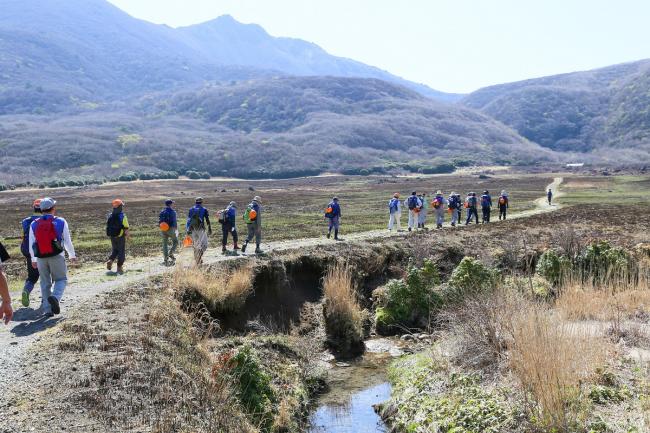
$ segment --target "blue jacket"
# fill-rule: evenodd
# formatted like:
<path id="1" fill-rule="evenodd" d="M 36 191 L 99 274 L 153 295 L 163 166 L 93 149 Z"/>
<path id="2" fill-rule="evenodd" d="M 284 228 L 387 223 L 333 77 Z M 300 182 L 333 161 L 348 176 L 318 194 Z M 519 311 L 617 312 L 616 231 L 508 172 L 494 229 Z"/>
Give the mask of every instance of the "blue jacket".
<path id="1" fill-rule="evenodd" d="M 340 206 L 339 204 L 335 202 L 332 202 L 327 206 L 332 208 L 332 217 L 340 217 L 341 215 L 341 211 Z"/>
<path id="2" fill-rule="evenodd" d="M 159 223 L 167 222 L 172 230 L 178 227 L 177 218 L 177 214 L 175 210 L 168 206 L 160 212 L 159 219 Z"/>
<path id="3" fill-rule="evenodd" d="M 198 204 L 189 209 L 188 216 L 186 225 L 186 229 L 190 230 L 189 229 L 191 220 L 194 215 L 198 213 L 199 218 L 201 222 L 201 223 L 205 223 L 208 218 L 209 213 L 207 209 L 206 209 L 202 206 Z"/>
<path id="4" fill-rule="evenodd" d="M 23 238 L 21 244 L 21 253 L 26 257 L 30 257 L 29 246 L 29 232 L 31 224 L 36 220 L 42 216 L 40 215 L 33 215 L 26 218 L 21 222 L 23 233 Z"/>
<path id="5" fill-rule="evenodd" d="M 237 210 L 236 209 L 232 207 L 228 207 L 224 216 L 224 223 L 229 226 L 231 227 L 235 227 L 236 223 Z"/>
<path id="6" fill-rule="evenodd" d="M 485 194 L 481 196 L 481 206 L 484 207 L 491 207 L 492 205 L 492 200 L 490 195 L 489 194 Z"/>

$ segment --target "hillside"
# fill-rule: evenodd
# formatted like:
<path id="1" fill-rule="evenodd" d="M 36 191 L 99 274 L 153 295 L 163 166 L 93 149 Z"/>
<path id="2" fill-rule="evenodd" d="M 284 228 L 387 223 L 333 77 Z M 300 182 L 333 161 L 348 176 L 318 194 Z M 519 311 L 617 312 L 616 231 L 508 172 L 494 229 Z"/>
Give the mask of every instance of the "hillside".
<path id="1" fill-rule="evenodd" d="M 477 91 L 464 98 L 462 102 L 465 106 L 478 109 L 515 129 L 523 136 L 545 147 L 562 152 L 570 151 L 589 152 L 593 155 L 611 160 L 650 160 L 650 111 L 650 59 L 590 71 L 559 75 L 488 87 Z"/>
<path id="2" fill-rule="evenodd" d="M 104 0 L 0 0 L 0 113 L 35 113 L 74 110 L 80 101 L 98 103 L 140 95 L 149 91 L 167 90 L 208 81 L 244 80 L 275 75 L 323 75 L 380 78 L 410 87 L 428 96 L 444 99 L 458 99 L 457 95 L 446 94 L 397 77 L 373 67 L 357 62 L 332 56 L 316 45 L 301 40 L 271 37 L 259 26 L 242 24 L 227 16 L 191 27 L 176 29 L 136 19 Z"/>
<path id="3" fill-rule="evenodd" d="M 3 116 L 0 167 L 5 181 L 29 177 L 113 176 L 129 171 L 206 171 L 213 175 L 256 177 L 282 177 L 316 174 L 328 171 L 358 173 L 362 170 L 385 172 L 395 169 L 428 172 L 447 169 L 439 166 L 455 162 L 471 162 L 526 163 L 557 159 L 557 155 L 523 139 L 507 127 L 473 110 L 435 102 L 413 91 L 378 80 L 325 77 L 285 77 L 226 84 L 211 84 L 189 90 L 151 94 L 125 106 L 116 104 L 66 116 L 41 116 L 25 115 Z M 57 149 L 44 159 L 41 152 L 23 152 L 26 145 L 33 148 Z"/>

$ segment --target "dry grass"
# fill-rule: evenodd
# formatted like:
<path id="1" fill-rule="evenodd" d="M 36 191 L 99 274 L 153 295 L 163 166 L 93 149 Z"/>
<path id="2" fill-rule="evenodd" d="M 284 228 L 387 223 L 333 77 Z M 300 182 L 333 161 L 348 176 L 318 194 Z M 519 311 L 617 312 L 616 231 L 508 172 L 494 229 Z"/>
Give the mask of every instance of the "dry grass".
<path id="1" fill-rule="evenodd" d="M 206 270 L 195 267 L 186 268 L 178 266 L 170 278 L 168 285 L 177 293 L 198 293 L 203 299 L 209 310 L 216 311 L 235 311 L 242 307 L 248 297 L 253 291 L 253 268 L 249 266 L 243 266 L 230 271 L 219 269 Z"/>
<path id="2" fill-rule="evenodd" d="M 529 399 L 528 408 L 532 419 L 541 427 L 550 431 L 566 432 L 583 422 L 586 415 L 584 389 L 584 385 L 592 379 L 598 367 L 605 363 L 607 346 L 604 340 L 596 337 L 595 332 L 586 327 L 580 327 L 563 322 L 558 315 L 540 306 L 531 305 L 513 316 L 512 328 L 513 344 L 510 362 L 511 369 L 520 382 Z"/>
<path id="3" fill-rule="evenodd" d="M 362 327 L 363 313 L 358 302 L 353 280 L 353 271 L 348 264 L 337 263 L 329 268 L 323 280 L 323 287 L 325 298 L 325 305 L 324 310 L 326 330 L 330 344 L 338 351 L 345 354 L 355 354 L 363 351 L 363 331 Z"/>

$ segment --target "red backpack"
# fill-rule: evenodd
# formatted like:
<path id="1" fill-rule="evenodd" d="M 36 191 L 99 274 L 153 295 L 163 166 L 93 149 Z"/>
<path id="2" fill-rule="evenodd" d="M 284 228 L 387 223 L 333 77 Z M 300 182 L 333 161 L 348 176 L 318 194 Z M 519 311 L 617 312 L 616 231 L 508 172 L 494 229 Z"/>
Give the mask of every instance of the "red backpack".
<path id="1" fill-rule="evenodd" d="M 63 252 L 63 249 L 57 235 L 54 223 L 55 216 L 54 218 L 41 218 L 37 220 L 34 232 L 35 241 L 34 248 L 34 255 L 38 258 L 44 258 L 56 256 Z"/>

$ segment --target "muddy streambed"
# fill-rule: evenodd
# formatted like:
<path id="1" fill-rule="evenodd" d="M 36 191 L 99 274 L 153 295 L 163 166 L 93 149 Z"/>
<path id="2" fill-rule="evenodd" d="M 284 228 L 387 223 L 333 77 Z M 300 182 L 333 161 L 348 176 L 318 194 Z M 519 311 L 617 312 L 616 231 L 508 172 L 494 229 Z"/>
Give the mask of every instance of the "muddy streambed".
<path id="1" fill-rule="evenodd" d="M 391 395 L 391 389 L 387 376 L 387 369 L 391 360 L 409 350 L 401 340 L 382 338 L 366 341 L 366 353 L 358 359 L 347 362 L 338 362 L 332 359 L 328 361 L 330 368 L 328 375 L 328 391 L 321 395 L 316 402 L 316 408 L 310 418 L 310 426 L 306 429 L 307 433 L 383 433 L 389 431 L 372 406 L 387 401 Z"/>

